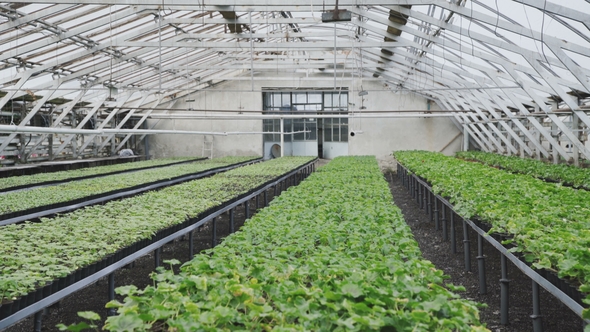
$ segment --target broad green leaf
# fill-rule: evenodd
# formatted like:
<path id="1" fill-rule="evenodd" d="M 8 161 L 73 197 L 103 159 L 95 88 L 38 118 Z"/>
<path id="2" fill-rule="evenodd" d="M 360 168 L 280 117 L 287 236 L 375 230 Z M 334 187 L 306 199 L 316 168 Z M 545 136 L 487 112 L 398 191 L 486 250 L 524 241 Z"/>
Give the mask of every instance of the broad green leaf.
<path id="1" fill-rule="evenodd" d="M 341 288 L 342 293 L 346 295 L 349 295 L 355 298 L 359 297 L 363 294 L 362 290 L 358 285 L 349 283 L 345 283 Z"/>
<path id="2" fill-rule="evenodd" d="M 126 315 L 112 316 L 107 319 L 106 322 L 105 328 L 111 331 L 126 332 L 139 331 L 145 329 L 145 324 L 139 316 L 135 314 L 128 314 Z"/>
<path id="3" fill-rule="evenodd" d="M 76 313 L 81 317 L 92 321 L 97 321 L 101 320 L 101 319 L 100 315 L 94 312 L 90 311 L 82 311 L 84 312 L 80 312 Z"/>

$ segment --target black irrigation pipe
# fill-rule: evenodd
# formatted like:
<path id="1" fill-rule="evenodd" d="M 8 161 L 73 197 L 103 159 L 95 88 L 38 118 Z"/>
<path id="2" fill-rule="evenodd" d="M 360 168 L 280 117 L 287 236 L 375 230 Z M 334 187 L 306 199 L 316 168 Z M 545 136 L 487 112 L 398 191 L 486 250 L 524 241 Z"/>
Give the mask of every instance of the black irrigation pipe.
<path id="1" fill-rule="evenodd" d="M 109 298 L 114 299 L 114 272 L 119 269 L 133 262 L 137 259 L 151 252 L 155 253 L 155 265 L 159 266 L 159 249 L 164 245 L 176 239 L 189 233 L 189 240 L 193 239 L 192 232 L 215 218 L 228 211 L 233 215 L 232 211 L 241 204 L 248 203 L 251 199 L 272 188 L 276 191 L 277 184 L 286 186 L 286 180 L 293 184 L 297 184 L 315 170 L 317 158 L 297 168 L 263 184 L 252 190 L 205 212 L 195 218 L 187 219 L 184 223 L 161 230 L 151 239 L 141 241 L 118 252 L 129 252 L 119 259 L 114 260 L 95 272 L 74 282 L 66 287 L 28 305 L 0 321 L 0 330 L 3 330 L 31 315 L 35 314 L 35 326 L 41 326 L 40 322 L 43 310 L 67 296 L 84 288 L 104 277 L 109 276 Z M 140 244 L 146 244 L 142 248 L 134 250 L 130 249 Z M 193 250 L 191 241 L 189 245 L 189 251 Z M 98 263 L 110 261 L 106 258 Z M 300 172 L 304 174 L 295 179 Z M 192 252 L 188 253 L 192 256 Z"/>
<path id="2" fill-rule="evenodd" d="M 60 180 L 55 180 L 42 182 L 38 183 L 14 186 L 0 189 L 0 194 L 9 192 L 26 190 L 53 185 L 55 185 L 72 181 L 77 181 L 106 176 L 118 174 L 127 173 L 138 171 L 160 168 L 199 161 L 205 160 L 209 158 L 197 158 L 188 160 L 175 162 L 167 164 L 141 167 L 133 169 L 125 170 L 114 171 L 105 173 L 89 175 L 82 176 L 69 178 Z"/>
<path id="3" fill-rule="evenodd" d="M 71 201 L 53 204 L 5 214 L 0 216 L 0 226 L 3 226 L 54 215 L 58 213 L 70 212 L 83 207 L 103 203 L 112 200 L 124 198 L 136 195 L 147 191 L 154 190 L 184 182 L 209 176 L 238 167 L 259 162 L 263 159 L 259 158 L 235 164 L 214 168 L 204 171 L 187 175 L 184 175 L 167 180 L 161 180 L 147 184 L 143 184 L 131 187 L 76 199 Z"/>
<path id="4" fill-rule="evenodd" d="M 485 294 L 487 291 L 485 273 L 485 263 L 483 251 L 483 243 L 482 239 L 484 239 L 501 253 L 501 277 L 500 281 L 501 289 L 501 325 L 508 325 L 509 287 L 510 280 L 507 279 L 507 259 L 511 261 L 517 268 L 532 280 L 532 287 L 533 295 L 532 300 L 533 314 L 532 316 L 534 332 L 542 332 L 539 296 L 539 285 L 564 304 L 580 317 L 582 317 L 583 306 L 575 300 L 512 253 L 498 241 L 477 225 L 473 221 L 463 218 L 464 226 L 468 225 L 478 234 L 478 266 L 480 289 L 480 293 Z M 448 207 L 451 220 L 452 223 L 455 212 L 451 203 L 443 197 L 433 193 L 430 185 L 412 173 L 404 166 L 398 163 L 397 171 L 398 177 L 414 197 L 418 196 L 418 192 L 422 193 L 422 189 L 426 189 L 429 193 L 434 195 L 434 203 L 436 207 L 439 200 L 442 204 L 443 236 L 446 241 L 445 209 Z M 467 251 L 469 246 L 465 246 L 465 268 L 470 270 L 470 266 L 466 259 L 471 259 Z M 454 228 L 451 224 L 451 245 L 454 249 L 455 240 L 453 240 Z M 470 244 L 465 231 L 464 238 L 464 243 Z M 590 320 L 583 319 L 584 324 L 590 324 Z"/>

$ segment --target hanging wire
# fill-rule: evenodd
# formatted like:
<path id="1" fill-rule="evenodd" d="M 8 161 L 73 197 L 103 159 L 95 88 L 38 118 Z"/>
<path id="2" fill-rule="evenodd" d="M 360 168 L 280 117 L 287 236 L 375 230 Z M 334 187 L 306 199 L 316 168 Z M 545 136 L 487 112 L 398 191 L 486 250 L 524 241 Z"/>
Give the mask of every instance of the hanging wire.
<path id="1" fill-rule="evenodd" d="M 499 11 L 499 9 L 498 0 L 495 0 L 496 10 L 497 19 L 496 22 L 494 33 L 497 37 L 497 30 L 499 23 L 500 16 Z"/>
<path id="2" fill-rule="evenodd" d="M 471 36 L 471 26 L 473 22 L 473 1 L 471 2 L 470 11 L 471 11 L 468 28 L 468 35 L 470 39 L 472 48 L 472 54 L 470 55 L 474 56 L 474 41 L 472 37 Z"/>
<path id="3" fill-rule="evenodd" d="M 544 35 L 545 15 L 546 10 L 547 0 L 545 0 L 544 3 L 542 14 L 542 18 L 541 35 L 541 47 L 542 53 L 548 65 L 551 66 L 548 60 L 544 50 Z"/>
<path id="4" fill-rule="evenodd" d="M 109 6 L 109 39 L 111 50 L 113 49 L 112 42 L 113 42 L 112 38 L 112 6 L 113 5 Z M 110 76 L 109 81 L 112 86 L 113 61 L 113 57 L 111 53 L 110 60 Z"/>
<path id="5" fill-rule="evenodd" d="M 463 26 L 462 24 L 463 20 L 463 16 L 459 16 L 460 24 L 459 43 L 459 64 L 461 69 L 463 69 L 463 63 L 462 65 L 463 56 L 462 56 L 464 52 L 463 52 L 462 48 L 463 50 L 462 38 L 463 34 L 461 31 L 463 30 Z"/>
<path id="6" fill-rule="evenodd" d="M 525 13 L 525 15 L 529 28 L 531 32 L 531 34 L 533 30 L 528 15 L 526 8 L 526 5 L 523 4 L 523 9 Z M 536 48 L 538 53 L 542 53 L 542 52 L 539 48 L 536 41 L 533 38 L 533 40 L 535 47 Z M 544 19 L 544 15 L 543 13 L 543 17 Z"/>

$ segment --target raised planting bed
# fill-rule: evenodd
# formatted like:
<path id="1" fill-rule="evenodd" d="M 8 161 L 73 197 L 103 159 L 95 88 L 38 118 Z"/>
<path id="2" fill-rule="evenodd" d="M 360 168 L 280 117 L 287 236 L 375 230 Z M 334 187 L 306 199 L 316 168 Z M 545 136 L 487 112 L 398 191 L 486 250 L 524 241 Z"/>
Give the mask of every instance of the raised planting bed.
<path id="1" fill-rule="evenodd" d="M 130 196 L 155 187 L 168 185 L 170 181 L 179 181 L 190 180 L 192 176 L 196 176 L 202 172 L 257 160 L 257 157 L 225 157 L 185 164 L 174 165 L 169 167 L 144 170 L 126 174 L 119 174 L 65 183 L 59 185 L 35 188 L 30 190 L 5 193 L 0 195 L 0 224 L 14 223 L 75 209 L 88 204 L 93 204 L 127 195 L 128 191 Z"/>
<path id="2" fill-rule="evenodd" d="M 0 178 L 31 175 L 41 173 L 48 173 L 72 170 L 84 168 L 90 168 L 100 166 L 111 165 L 134 162 L 136 161 L 145 160 L 145 156 L 138 155 L 140 156 L 118 157 L 102 157 L 83 159 L 75 159 L 55 161 L 51 161 L 36 163 L 19 164 L 3 167 L 4 165 L 0 165 Z"/>
<path id="3" fill-rule="evenodd" d="M 116 308 L 118 315 L 107 319 L 104 329 L 112 331 L 167 331 L 171 330 L 202 331 L 240 330 L 245 331 L 365 331 L 369 330 L 396 331 L 488 331 L 479 323 L 477 304 L 461 298 L 452 291 L 461 288 L 444 284 L 444 273 L 421 257 L 420 250 L 399 210 L 392 202 L 391 194 L 374 157 L 339 157 L 320 169 L 296 187 L 292 187 L 246 223 L 239 231 L 227 237 L 222 244 L 196 257 L 181 267 L 178 275 L 163 267 L 153 275 L 154 285 L 141 290 L 133 286 L 119 287 L 116 292 L 125 296 L 124 302 L 112 301 L 106 306 Z M 98 319 L 96 314 L 85 313 L 85 317 Z"/>
<path id="4" fill-rule="evenodd" d="M 590 238 L 590 210 L 587 205 L 590 200 L 590 192 L 545 182 L 526 175 L 514 174 L 477 163 L 469 162 L 435 153 L 422 151 L 399 151 L 394 153 L 397 160 L 411 172 L 430 184 L 434 193 L 448 199 L 458 215 L 466 219 L 470 218 L 490 225 L 488 233 L 501 235 L 498 239 L 513 252 L 542 275 L 555 274 L 563 280 L 556 284 L 562 287 L 564 283 L 572 285 L 586 297 L 581 301 L 586 307 L 590 302 Z M 582 314 L 583 318 L 590 319 L 590 311 L 584 310 Z"/>
<path id="5" fill-rule="evenodd" d="M 184 183 L 129 198 L 90 207 L 37 223 L 11 225 L 0 228 L 0 296 L 3 304 L 0 308 L 0 330 L 78 290 L 99 278 L 108 274 L 158 246 L 170 241 L 178 234 L 202 225 L 202 221 L 229 204 L 247 196 L 285 174 L 299 175 L 298 170 L 310 165 L 314 159 L 309 157 L 288 157 L 242 167 L 210 177 Z"/>
<path id="6" fill-rule="evenodd" d="M 186 158 L 171 158 L 141 161 L 129 163 L 109 165 L 107 166 L 93 167 L 49 173 L 41 173 L 30 175 L 17 176 L 2 178 L 0 185 L 0 192 L 4 192 L 33 187 L 41 186 L 91 178 L 153 168 L 164 167 L 182 163 L 187 163 L 201 160 L 205 158 L 184 157 Z"/>
<path id="7" fill-rule="evenodd" d="M 458 158 L 466 160 L 475 161 L 491 166 L 502 168 L 511 172 L 529 175 L 549 182 L 555 182 L 574 187 L 590 190 L 590 168 L 582 168 L 570 165 L 562 164 L 551 164 L 538 160 L 521 158 L 517 156 L 505 156 L 497 154 L 478 151 L 463 151 L 456 154 Z"/>

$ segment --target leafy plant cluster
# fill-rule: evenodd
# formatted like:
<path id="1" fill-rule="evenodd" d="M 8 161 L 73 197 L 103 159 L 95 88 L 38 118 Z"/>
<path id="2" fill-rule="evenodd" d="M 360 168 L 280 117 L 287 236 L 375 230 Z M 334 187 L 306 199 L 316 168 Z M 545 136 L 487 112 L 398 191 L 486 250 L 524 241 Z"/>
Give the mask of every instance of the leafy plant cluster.
<path id="1" fill-rule="evenodd" d="M 430 182 L 435 193 L 449 198 L 458 214 L 466 218 L 476 217 L 493 225 L 490 232 L 507 233 L 514 236 L 509 242 L 516 246 L 510 250 L 522 253 L 526 261 L 532 263 L 533 267 L 557 272 L 560 278 L 572 279 L 577 282 L 582 293 L 590 294 L 590 224 L 590 191 L 578 190 L 553 183 L 548 183 L 526 175 L 514 174 L 477 163 L 468 162 L 436 153 L 421 151 L 399 151 L 394 153 L 396 159 L 414 173 Z M 590 305 L 590 295 L 583 301 Z M 586 311 L 585 318 L 590 318 L 590 312 Z"/>
<path id="2" fill-rule="evenodd" d="M 248 177 L 241 175 L 245 172 L 240 168 L 206 178 L 187 182 L 118 201 L 111 201 L 105 204 L 88 207 L 48 220 L 43 218 L 40 222 L 8 225 L 0 228 L 0 302 L 23 296 L 49 281 L 64 277 L 72 272 L 96 262 L 143 239 L 150 239 L 160 230 L 183 222 L 259 186 L 312 160 L 310 157 L 286 157 L 242 167 L 250 169 L 255 176 Z M 236 161 L 236 158 L 218 158 L 222 160 Z M 215 160 L 207 163 L 214 165 Z"/>
<path id="3" fill-rule="evenodd" d="M 118 315 L 107 319 L 104 329 L 114 331 L 363 331 L 372 330 L 395 331 L 487 331 L 479 322 L 477 304 L 461 298 L 452 291 L 463 288 L 444 284 L 445 275 L 430 262 L 422 258 L 419 248 L 399 209 L 393 204 L 391 194 L 374 157 L 338 157 L 317 171 L 296 187 L 292 187 L 252 218 L 237 232 L 227 237 L 223 243 L 188 262 L 175 274 L 169 269 L 162 268 L 152 275 L 155 285 L 140 289 L 134 286 L 118 287 L 117 292 L 125 296 L 124 302 L 111 301 L 107 306 L 117 308 Z M 236 173 L 251 173 L 252 169 L 240 169 Z M 98 318 L 95 314 L 91 316 L 95 326 Z"/>
<path id="4" fill-rule="evenodd" d="M 582 188 L 590 190 L 590 169 L 573 166 L 565 164 L 551 164 L 538 160 L 521 158 L 517 156 L 505 156 L 497 154 L 478 151 L 463 151 L 456 154 L 457 158 L 476 161 L 489 165 L 503 168 L 509 171 L 528 175 L 542 179 L 558 182 L 578 188 Z"/>
<path id="5" fill-rule="evenodd" d="M 46 182 L 58 181 L 78 178 L 83 177 L 137 169 L 151 167 L 166 165 L 195 159 L 194 157 L 177 157 L 175 158 L 169 158 L 149 160 L 96 167 L 90 167 L 73 170 L 48 173 L 40 173 L 31 175 L 17 176 L 2 178 L 0 185 L 0 189 L 4 189 L 29 185 L 34 185 Z"/>
<path id="6" fill-rule="evenodd" d="M 214 168 L 247 161 L 257 157 L 236 157 L 232 156 L 205 160 L 192 163 L 173 165 L 168 167 L 143 170 L 137 172 L 118 174 L 101 177 L 69 182 L 53 186 L 35 188 L 28 190 L 12 192 L 1 194 L 0 207 L 0 215 L 18 211 L 26 210 L 38 207 L 61 203 L 118 190 L 134 187 L 140 185 L 205 171 Z"/>

